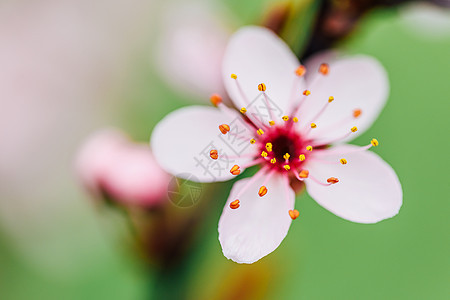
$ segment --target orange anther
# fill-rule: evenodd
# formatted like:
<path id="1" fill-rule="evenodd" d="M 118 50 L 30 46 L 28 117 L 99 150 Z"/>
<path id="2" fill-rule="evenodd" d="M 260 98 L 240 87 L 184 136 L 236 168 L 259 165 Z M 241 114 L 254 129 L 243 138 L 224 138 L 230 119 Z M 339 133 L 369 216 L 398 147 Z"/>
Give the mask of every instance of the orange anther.
<path id="1" fill-rule="evenodd" d="M 227 134 L 230 130 L 230 126 L 226 124 L 223 124 L 219 126 L 219 130 L 223 133 L 221 134 Z"/>
<path id="2" fill-rule="evenodd" d="M 301 170 L 299 174 L 299 177 L 302 178 L 308 178 L 309 174 L 309 171 L 304 169 L 305 170 Z"/>
<path id="3" fill-rule="evenodd" d="M 325 63 L 322 63 L 319 68 L 319 72 L 323 74 L 323 75 L 327 75 L 329 72 L 329 65 Z"/>
<path id="4" fill-rule="evenodd" d="M 230 208 L 232 209 L 236 209 L 240 207 L 240 201 L 238 199 L 234 200 L 234 201 L 230 203 Z"/>
<path id="5" fill-rule="evenodd" d="M 327 179 L 327 182 L 331 184 L 335 184 L 339 182 L 338 178 L 332 177 L 331 177 Z"/>
<path id="6" fill-rule="evenodd" d="M 258 193 L 260 197 L 262 197 L 267 194 L 268 189 L 264 186 L 261 186 Z"/>
<path id="7" fill-rule="evenodd" d="M 222 97 L 220 95 L 216 94 L 212 94 L 210 98 L 210 100 L 213 105 L 217 107 L 221 102 L 222 104 Z"/>
<path id="8" fill-rule="evenodd" d="M 306 72 L 306 67 L 302 65 L 300 65 L 296 70 L 295 72 L 297 76 L 303 76 Z"/>
<path id="9" fill-rule="evenodd" d="M 353 116 L 354 118 L 358 118 L 362 113 L 362 110 L 360 109 L 355 109 L 353 112 Z"/>
<path id="10" fill-rule="evenodd" d="M 298 218 L 299 214 L 299 211 L 295 209 L 293 210 L 289 210 L 289 214 L 292 220 L 296 220 L 294 219 Z"/>
<path id="11" fill-rule="evenodd" d="M 238 165 L 234 165 L 230 170 L 230 173 L 234 175 L 239 175 L 241 171 L 240 172 L 240 167 Z"/>
<path id="12" fill-rule="evenodd" d="M 218 159 L 218 151 L 214 149 L 210 151 L 210 157 L 215 160 Z"/>
<path id="13" fill-rule="evenodd" d="M 308 90 L 304 90 L 303 93 L 303 95 L 308 96 L 312 93 Z"/>

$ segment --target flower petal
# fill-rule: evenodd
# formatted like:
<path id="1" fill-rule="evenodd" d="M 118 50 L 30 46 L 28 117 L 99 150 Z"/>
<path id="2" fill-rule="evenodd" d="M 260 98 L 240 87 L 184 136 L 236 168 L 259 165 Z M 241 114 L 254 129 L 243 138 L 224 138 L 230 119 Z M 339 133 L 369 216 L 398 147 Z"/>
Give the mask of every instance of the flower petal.
<path id="1" fill-rule="evenodd" d="M 204 106 L 189 106 L 177 110 L 171 113 L 158 123 L 153 131 L 151 139 L 152 151 L 156 159 L 163 169 L 172 174 L 192 181 L 205 182 L 223 181 L 230 179 L 234 176 L 229 171 L 234 164 L 240 165 L 251 160 L 249 155 L 256 150 L 249 142 L 250 138 L 250 131 L 238 113 L 230 110 L 228 115 L 215 108 Z M 220 124 L 228 124 L 232 130 L 225 135 L 218 130 Z M 219 152 L 219 159 L 214 160 L 208 155 L 213 148 Z M 233 134 L 237 132 L 248 137 L 248 139 L 239 139 Z"/>
<path id="2" fill-rule="evenodd" d="M 310 179 L 305 180 L 308 193 L 322 206 L 338 216 L 351 221 L 361 223 L 374 223 L 395 216 L 398 212 L 402 204 L 402 188 L 395 171 L 383 160 L 376 154 L 370 151 L 358 151 L 359 147 L 348 145 L 340 145 L 324 151 L 313 156 L 322 160 L 339 161 L 343 156 L 347 161 L 347 165 L 335 164 L 326 164 L 318 162 L 310 162 L 307 167 L 311 175 L 324 182 L 330 177 L 337 177 L 339 182 L 330 186 L 323 186 Z"/>
<path id="3" fill-rule="evenodd" d="M 286 113 L 290 102 L 294 81 L 299 92 L 304 85 L 303 78 L 296 77 L 295 72 L 299 65 L 299 62 L 288 46 L 274 33 L 268 29 L 254 26 L 249 26 L 239 30 L 231 37 L 224 56 L 223 69 L 223 76 L 226 89 L 235 104 L 238 108 L 242 107 L 253 108 L 253 113 L 257 109 L 263 116 L 266 121 L 269 117 L 267 107 L 262 93 L 258 91 L 258 84 L 263 83 L 267 86 L 266 94 L 270 100 L 271 109 L 274 109 L 274 115 L 279 117 Z M 249 105 L 240 92 L 237 83 L 239 84 L 248 101 L 253 103 Z M 230 77 L 231 74 L 237 74 L 237 81 Z"/>
<path id="4" fill-rule="evenodd" d="M 311 89 L 311 94 L 302 105 L 299 118 L 304 121 L 303 125 L 313 122 L 317 124 L 317 128 L 311 131 L 310 137 L 322 141 L 332 141 L 341 137 L 350 132 L 350 128 L 354 126 L 358 127 L 359 130 L 341 141 L 347 141 L 352 139 L 370 127 L 378 116 L 384 106 L 388 96 L 389 88 L 389 84 L 386 72 L 380 63 L 373 58 L 367 56 L 360 55 L 336 60 L 330 63 L 330 70 L 328 75 L 324 76 L 318 73 L 315 77 L 317 79 L 316 83 L 312 83 L 316 79 L 309 80 L 307 88 Z M 335 99 L 318 118 L 314 119 L 317 114 L 324 106 L 331 95 Z M 353 110 L 359 109 L 363 112 L 357 119 L 353 118 Z"/>
<path id="5" fill-rule="evenodd" d="M 238 263 L 253 263 L 275 250 L 280 244 L 286 235 L 289 229 L 292 220 L 289 215 L 289 210 L 294 208 L 295 195 L 293 190 L 289 187 L 283 176 L 273 175 L 266 184 L 268 191 L 265 196 L 259 197 L 258 193 L 259 189 L 263 183 L 264 177 L 256 178 L 248 178 L 240 180 L 234 184 L 227 202 L 219 222 L 219 240 L 221 244 L 224 255 L 228 258 Z M 231 209 L 229 205 L 233 201 L 240 190 L 244 189 L 246 185 L 250 185 L 239 197 L 240 203 L 240 207 L 236 209 Z M 249 182 L 253 179 L 254 182 Z"/>

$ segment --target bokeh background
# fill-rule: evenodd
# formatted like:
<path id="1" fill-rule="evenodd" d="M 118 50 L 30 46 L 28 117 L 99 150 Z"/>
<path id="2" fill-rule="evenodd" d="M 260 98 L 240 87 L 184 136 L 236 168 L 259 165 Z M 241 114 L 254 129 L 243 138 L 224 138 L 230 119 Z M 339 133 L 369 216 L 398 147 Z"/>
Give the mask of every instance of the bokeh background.
<path id="1" fill-rule="evenodd" d="M 0 2 L 0 299 L 448 299 L 450 295 L 449 186 L 450 36 L 450 13 L 444 0 L 436 6 L 413 3 L 370 7 L 348 19 L 333 16 L 335 33 L 331 43 L 310 44 L 319 19 L 324 17 L 323 4 L 329 1 L 238 1 L 234 0 L 194 1 L 103 1 L 66 0 L 8 1 Z M 256 24 L 284 28 L 279 32 L 299 55 L 310 55 L 318 48 L 332 48 L 349 53 L 364 53 L 376 57 L 388 71 L 391 87 L 389 101 L 374 126 L 351 143 L 361 145 L 375 135 L 382 144 L 374 150 L 394 167 L 403 186 L 404 204 L 398 216 L 373 225 L 355 224 L 339 218 L 321 207 L 306 194 L 297 195 L 296 206 L 300 213 L 280 247 L 272 254 L 252 265 L 239 265 L 223 257 L 217 237 L 217 223 L 232 183 L 204 185 L 202 199 L 193 207 L 181 209 L 168 203 L 164 211 L 174 222 L 163 227 L 184 243 L 175 251 L 164 249 L 155 254 L 142 253 L 135 241 L 128 216 L 116 205 L 100 203 L 81 184 L 73 166 L 78 150 L 87 136 L 97 129 L 113 126 L 123 129 L 134 140 L 147 143 L 153 127 L 164 115 L 177 108 L 195 103 L 207 103 L 211 77 L 204 77 L 205 85 L 185 81 L 178 73 L 192 53 L 194 66 L 182 73 L 195 74 L 200 69 L 214 69 L 196 58 L 195 34 L 190 48 L 188 39 L 175 30 L 181 29 L 190 37 L 189 27 L 213 31 L 209 51 L 221 51 L 220 45 L 238 26 Z M 168 42 L 176 38 L 187 45 L 183 56 L 178 58 Z M 157 210 L 143 214 L 150 226 L 159 226 L 162 221 Z M 192 219 L 198 220 L 185 232 L 178 232 L 177 227 Z M 330 1 L 344 10 L 355 4 L 351 1 Z"/>

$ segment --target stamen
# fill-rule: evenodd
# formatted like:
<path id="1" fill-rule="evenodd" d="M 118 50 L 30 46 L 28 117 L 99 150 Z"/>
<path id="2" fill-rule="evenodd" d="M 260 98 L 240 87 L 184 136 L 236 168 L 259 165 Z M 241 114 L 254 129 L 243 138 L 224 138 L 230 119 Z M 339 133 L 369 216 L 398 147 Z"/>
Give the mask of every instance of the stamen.
<path id="1" fill-rule="evenodd" d="M 300 178 L 308 178 L 309 174 L 309 171 L 305 169 L 304 169 L 300 171 L 298 175 L 299 175 Z"/>
<path id="2" fill-rule="evenodd" d="M 265 158 L 266 156 L 267 158 L 268 154 L 266 151 L 262 151 L 261 154 L 261 156 Z"/>
<path id="3" fill-rule="evenodd" d="M 294 220 L 297 218 L 298 218 L 299 214 L 299 211 L 295 209 L 293 210 L 289 210 L 289 215 L 293 221 Z"/>
<path id="4" fill-rule="evenodd" d="M 312 93 L 308 90 L 304 90 L 303 93 L 303 95 L 308 96 Z"/>
<path id="5" fill-rule="evenodd" d="M 275 123 L 272 119 L 270 122 L 269 120 L 269 125 L 272 126 L 276 125 L 275 124 Z"/>
<path id="6" fill-rule="evenodd" d="M 232 79 L 236 80 L 237 79 L 237 75 L 233 73 L 232 72 L 231 77 Z"/>
<path id="7" fill-rule="evenodd" d="M 347 164 L 347 160 L 345 158 L 341 158 L 340 161 L 341 164 L 343 165 Z"/>
<path id="8" fill-rule="evenodd" d="M 272 152 L 273 148 L 272 143 L 268 142 L 267 144 L 266 142 L 266 148 L 268 152 Z"/>
<path id="9" fill-rule="evenodd" d="M 328 100 L 322 107 L 318 113 L 312 118 L 311 117 L 311 121 L 315 121 L 319 119 L 319 117 L 323 114 L 330 103 L 334 101 L 334 97 L 332 96 L 330 96 Z M 312 127 L 312 124 L 315 124 L 313 123 L 312 122 L 311 127 L 311 128 L 315 128 L 316 127 Z M 309 130 L 305 133 L 305 134 L 309 133 Z"/>
<path id="10" fill-rule="evenodd" d="M 210 151 L 210 157 L 215 160 L 219 159 L 218 158 L 218 151 L 214 149 Z"/>
<path id="11" fill-rule="evenodd" d="M 241 113 L 244 114 L 248 111 L 247 110 L 245 107 L 242 107 L 240 110 Z"/>
<path id="12" fill-rule="evenodd" d="M 267 186 L 261 186 L 258 192 L 258 194 L 261 198 L 262 197 L 267 194 L 267 190 L 268 191 L 266 187 Z"/>
<path id="13" fill-rule="evenodd" d="M 379 144 L 378 140 L 374 138 L 374 139 L 371 140 L 371 145 L 375 147 L 379 145 Z"/>
<path id="14" fill-rule="evenodd" d="M 293 120 L 294 123 L 297 123 L 298 122 L 298 118 L 296 117 L 294 117 Z"/>
<path id="15" fill-rule="evenodd" d="M 256 142 L 256 141 L 253 137 L 250 141 L 250 144 L 255 144 Z"/>
<path id="16" fill-rule="evenodd" d="M 357 131 L 359 129 L 355 126 L 351 128 L 349 132 L 348 132 L 342 136 L 333 140 L 329 141 L 319 141 L 314 144 L 314 146 L 318 146 L 322 145 L 333 144 L 342 140 L 346 138 L 352 134 L 353 133 Z"/>
<path id="17" fill-rule="evenodd" d="M 289 160 L 290 156 L 290 155 L 291 154 L 287 153 L 282 157 L 286 160 Z"/>
<path id="18" fill-rule="evenodd" d="M 263 92 L 266 91 L 266 85 L 264 83 L 260 83 L 258 86 L 258 90 Z"/>
<path id="19" fill-rule="evenodd" d="M 283 122 L 284 121 L 288 121 L 289 120 L 289 116 L 286 115 L 282 117 Z"/>
<path id="20" fill-rule="evenodd" d="M 216 94 L 212 94 L 210 97 L 210 100 L 213 105 L 217 107 L 221 102 L 222 104 L 222 97 L 220 95 Z"/>
<path id="21" fill-rule="evenodd" d="M 234 200 L 234 201 L 230 203 L 230 208 L 232 209 L 236 209 L 240 207 L 240 201 L 238 199 Z"/>
<path id="22" fill-rule="evenodd" d="M 227 134 L 230 130 L 230 126 L 226 124 L 223 124 L 219 126 L 219 130 L 223 133 L 221 134 Z"/>
<path id="23" fill-rule="evenodd" d="M 301 77 L 301 76 L 305 75 L 306 71 L 306 67 L 302 65 L 300 65 L 296 70 L 295 72 L 297 76 Z"/>
<path id="24" fill-rule="evenodd" d="M 327 75 L 329 72 L 329 65 L 325 63 L 322 63 L 319 68 L 319 72 L 324 75 Z"/>
<path id="25" fill-rule="evenodd" d="M 300 154 L 299 156 L 299 160 L 302 161 L 304 161 L 306 158 L 304 154 Z"/>
<path id="26" fill-rule="evenodd" d="M 358 118 L 362 113 L 362 110 L 360 109 L 355 109 L 353 112 L 353 116 L 354 118 Z"/>
<path id="27" fill-rule="evenodd" d="M 238 175 L 239 175 L 241 171 L 239 166 L 238 165 L 234 165 L 230 170 L 230 173 L 237 176 Z"/>
<path id="28" fill-rule="evenodd" d="M 264 132 L 260 127 L 257 131 L 258 136 L 259 135 L 263 135 L 264 133 Z"/>
<path id="29" fill-rule="evenodd" d="M 314 148 L 310 145 L 309 144 L 306 148 L 307 151 L 312 151 L 313 149 Z"/>
<path id="30" fill-rule="evenodd" d="M 286 171 L 289 171 L 290 170 L 290 166 L 289 165 L 285 165 L 283 166 Z"/>
<path id="31" fill-rule="evenodd" d="M 276 162 L 276 158 L 273 158 L 269 161 L 273 164 L 277 163 Z"/>
<path id="32" fill-rule="evenodd" d="M 310 125 L 312 129 L 316 128 L 318 126 L 314 123 L 311 123 Z"/>
<path id="33" fill-rule="evenodd" d="M 335 184 L 339 182 L 339 179 L 334 177 L 331 177 L 327 179 L 327 182 L 331 184 Z"/>

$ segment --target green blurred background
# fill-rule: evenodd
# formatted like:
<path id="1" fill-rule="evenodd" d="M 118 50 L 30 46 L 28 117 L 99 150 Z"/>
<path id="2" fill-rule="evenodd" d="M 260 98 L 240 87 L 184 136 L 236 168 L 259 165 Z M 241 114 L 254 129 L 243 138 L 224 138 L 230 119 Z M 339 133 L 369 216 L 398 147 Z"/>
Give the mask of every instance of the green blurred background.
<path id="1" fill-rule="evenodd" d="M 66 137 L 72 135 L 63 160 L 62 177 L 54 178 L 35 197 L 27 196 L 20 207 L 12 209 L 18 195 L 3 182 L 1 196 L 0 249 L 0 299 L 144 299 L 154 292 L 161 299 L 169 297 L 195 299 L 448 299 L 450 295 L 449 187 L 448 174 L 449 166 L 450 52 L 450 31 L 438 36 L 419 30 L 404 19 L 399 9 L 378 9 L 366 15 L 357 29 L 349 38 L 339 43 L 338 49 L 352 53 L 363 53 L 377 57 L 388 71 L 391 87 L 389 101 L 374 126 L 351 143 L 362 146 L 369 138 L 378 137 L 381 145 L 374 150 L 394 167 L 403 186 L 404 204 L 398 216 L 373 225 L 355 224 L 339 218 L 321 207 L 306 194 L 297 196 L 296 208 L 300 211 L 300 218 L 293 222 L 288 235 L 276 251 L 253 265 L 239 265 L 227 260 L 222 254 L 217 237 L 217 225 L 231 183 L 215 184 L 217 193 L 201 200 L 211 202 L 209 213 L 196 233 L 195 243 L 186 255 L 186 262 L 166 275 L 147 267 L 133 249 L 125 219 L 116 210 L 93 205 L 72 174 L 70 161 L 83 137 L 93 129 L 110 124 L 124 128 L 137 140 L 147 141 L 154 125 L 166 114 L 176 108 L 194 103 L 207 102 L 172 89 L 162 81 L 149 61 L 154 30 L 143 31 L 145 42 L 135 43 L 132 51 L 116 54 L 124 57 L 126 67 L 113 69 L 122 73 L 116 81 L 107 81 L 96 97 L 109 100 L 96 103 L 92 121 L 80 121 L 82 130 L 75 131 L 79 123 L 71 124 L 62 135 Z M 221 3 L 228 12 L 232 26 L 260 22 L 270 5 L 268 1 L 230 1 Z M 19 189 L 32 189 L 24 179 Z M 149 15 L 158 10 L 158 4 L 147 10 Z M 153 26 L 151 20 L 135 26 Z M 194 206 L 183 212 L 190 213 L 198 208 Z M 111 82 L 120 82 L 119 86 L 110 87 Z M 315 6 L 307 0 L 305 6 Z"/>

